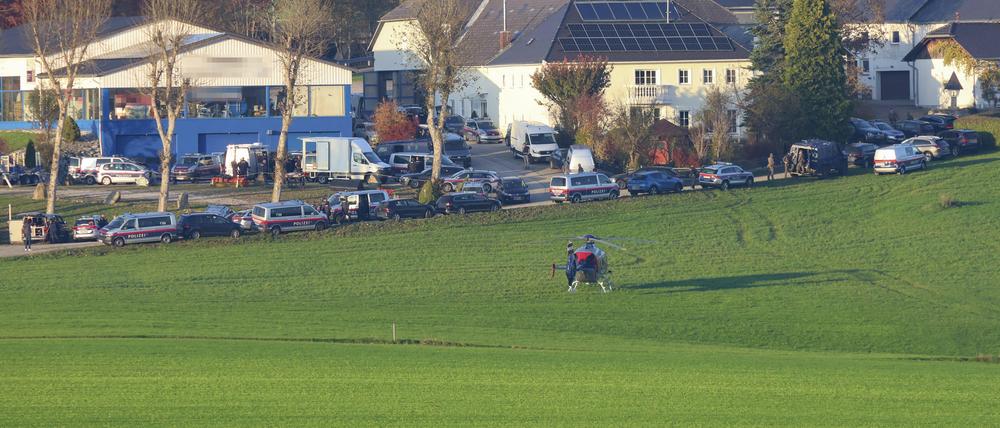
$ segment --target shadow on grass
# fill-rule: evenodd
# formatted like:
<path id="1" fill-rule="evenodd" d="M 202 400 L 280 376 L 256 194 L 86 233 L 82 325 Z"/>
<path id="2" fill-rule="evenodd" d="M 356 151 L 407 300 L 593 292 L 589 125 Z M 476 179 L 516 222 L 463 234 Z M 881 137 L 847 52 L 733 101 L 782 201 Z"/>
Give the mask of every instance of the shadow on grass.
<path id="1" fill-rule="evenodd" d="M 812 272 L 793 272 L 791 273 L 784 273 L 745 275 L 710 278 L 696 278 L 623 287 L 623 288 L 634 290 L 669 289 L 669 292 L 694 292 L 717 291 L 773 286 L 790 286 L 813 285 L 834 281 L 829 279 L 817 281 L 807 279 L 819 274 Z"/>

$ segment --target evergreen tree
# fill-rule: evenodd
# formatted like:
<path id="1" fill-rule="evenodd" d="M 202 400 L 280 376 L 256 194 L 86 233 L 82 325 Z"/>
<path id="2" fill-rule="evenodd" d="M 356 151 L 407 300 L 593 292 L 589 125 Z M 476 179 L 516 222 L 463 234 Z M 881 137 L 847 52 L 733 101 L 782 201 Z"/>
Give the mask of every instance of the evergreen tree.
<path id="1" fill-rule="evenodd" d="M 31 140 L 29 140 L 25 148 L 25 155 L 24 166 L 27 168 L 34 168 L 37 166 L 36 149 L 34 142 Z"/>
<path id="2" fill-rule="evenodd" d="M 823 138 L 838 141 L 846 134 L 848 117 L 852 109 L 852 102 L 848 94 L 845 66 L 844 51 L 837 22 L 826 0 L 794 0 L 792 11 L 785 29 L 783 83 L 799 100 L 794 129 L 796 138 Z"/>
<path id="3" fill-rule="evenodd" d="M 741 109 L 744 113 L 744 122 L 750 131 L 755 133 L 759 142 L 770 146 L 773 151 L 782 151 L 792 139 L 787 121 L 796 115 L 796 99 L 783 84 L 783 68 L 785 57 L 784 39 L 786 27 L 792 6 L 793 0 L 758 0 L 755 5 L 754 18 L 755 25 L 749 30 L 755 38 L 754 46 L 750 55 L 751 69 L 757 72 L 748 82 L 745 96 L 742 101 Z"/>
<path id="4" fill-rule="evenodd" d="M 776 72 L 779 77 L 785 53 L 784 46 L 785 31 L 793 0 L 760 0 L 755 3 L 754 20 L 755 24 L 751 27 L 750 32 L 755 38 L 754 46 L 750 55 L 751 67 L 754 70 L 762 73 L 753 79 L 773 79 Z"/>

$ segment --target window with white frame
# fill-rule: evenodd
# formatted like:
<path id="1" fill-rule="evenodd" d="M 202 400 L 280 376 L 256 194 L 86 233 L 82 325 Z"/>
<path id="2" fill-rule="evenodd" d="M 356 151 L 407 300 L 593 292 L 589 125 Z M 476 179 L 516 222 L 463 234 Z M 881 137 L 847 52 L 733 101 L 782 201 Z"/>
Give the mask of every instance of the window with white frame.
<path id="1" fill-rule="evenodd" d="M 706 85 L 715 83 L 714 82 L 714 70 L 712 69 L 703 69 L 703 84 L 707 84 Z"/>
<path id="2" fill-rule="evenodd" d="M 900 32 L 898 31 L 892 31 L 891 36 L 891 44 L 900 44 Z"/>
<path id="3" fill-rule="evenodd" d="M 690 83 L 690 81 L 689 70 L 685 70 L 683 69 L 678 71 L 678 84 L 685 85 Z"/>
<path id="4" fill-rule="evenodd" d="M 635 85 L 643 86 L 650 85 L 658 85 L 658 72 L 655 70 L 635 70 L 634 74 L 635 80 Z"/>
<path id="5" fill-rule="evenodd" d="M 726 69 L 725 74 L 725 80 L 726 84 L 736 84 L 737 80 L 737 70 L 735 69 Z"/>
<path id="6" fill-rule="evenodd" d="M 682 127 L 690 127 L 690 112 L 686 110 L 682 110 L 678 112 L 678 125 Z"/>

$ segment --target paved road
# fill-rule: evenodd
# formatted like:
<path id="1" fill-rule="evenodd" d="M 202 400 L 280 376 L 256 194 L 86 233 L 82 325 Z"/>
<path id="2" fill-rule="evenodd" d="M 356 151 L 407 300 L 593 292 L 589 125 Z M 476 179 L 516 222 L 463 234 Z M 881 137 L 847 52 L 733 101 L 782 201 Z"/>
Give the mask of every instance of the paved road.
<path id="1" fill-rule="evenodd" d="M 547 188 L 551 177 L 561 171 L 550 169 L 548 163 L 537 163 L 526 166 L 523 160 L 519 158 L 515 158 L 505 144 L 472 144 L 473 162 L 473 168 L 494 171 L 502 177 L 511 176 L 519 176 L 524 180 L 529 189 L 531 203 L 548 202 Z M 524 206 L 523 204 L 512 207 Z"/>

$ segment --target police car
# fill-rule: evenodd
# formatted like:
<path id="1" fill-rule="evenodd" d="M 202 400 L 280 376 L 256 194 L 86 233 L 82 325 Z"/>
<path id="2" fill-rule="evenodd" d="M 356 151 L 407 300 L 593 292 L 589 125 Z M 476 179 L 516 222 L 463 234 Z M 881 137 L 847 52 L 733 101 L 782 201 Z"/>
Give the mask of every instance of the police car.
<path id="1" fill-rule="evenodd" d="M 158 242 L 169 243 L 177 239 L 177 222 L 173 213 L 165 212 L 151 212 L 136 214 L 125 214 L 116 218 L 98 231 L 98 240 L 107 245 L 112 245 L 116 247 L 121 247 L 127 244 L 151 242 Z"/>
<path id="2" fill-rule="evenodd" d="M 269 232 L 273 237 L 285 232 L 307 230 L 324 230 L 328 225 L 327 217 L 305 202 L 296 200 L 273 203 L 268 203 L 255 205 L 252 210 L 252 219 L 261 231 Z"/>
<path id="3" fill-rule="evenodd" d="M 589 200 L 614 199 L 619 198 L 619 188 L 607 175 L 600 173 L 577 173 L 557 175 L 551 178 L 549 187 L 550 199 L 557 202 L 569 201 L 575 203 Z"/>
<path id="4" fill-rule="evenodd" d="M 443 179 L 443 183 L 442 187 L 445 192 L 455 192 L 461 185 L 475 182 L 482 183 L 482 189 L 484 193 L 490 193 L 499 186 L 500 178 L 498 174 L 494 171 L 476 170 L 465 170 L 456 173 L 449 177 Z"/>
<path id="5" fill-rule="evenodd" d="M 730 163 L 718 162 L 719 163 L 702 168 L 699 174 L 698 180 L 698 184 L 704 187 L 716 187 L 726 191 L 732 186 L 743 186 L 748 188 L 753 185 L 754 177 L 752 173 L 744 170 L 739 166 Z"/>

